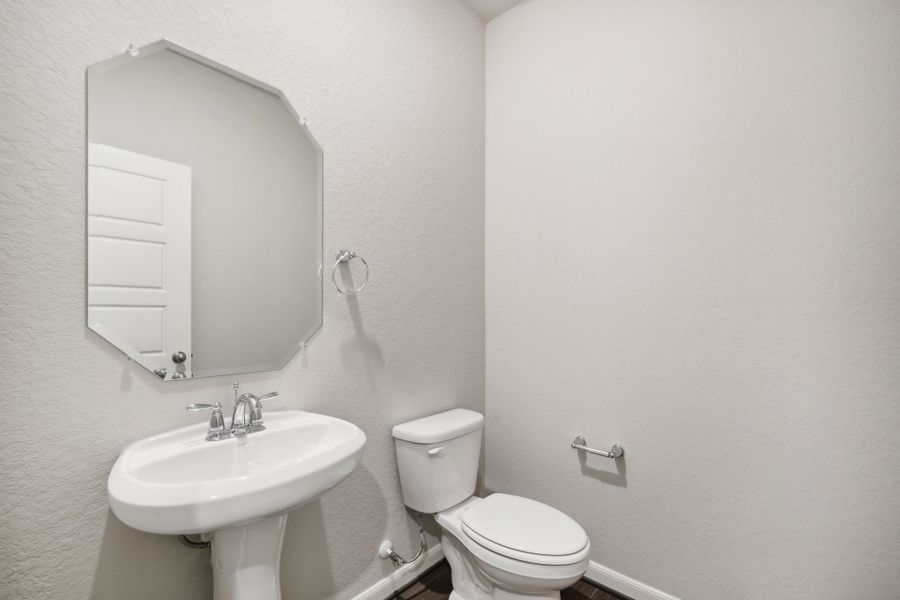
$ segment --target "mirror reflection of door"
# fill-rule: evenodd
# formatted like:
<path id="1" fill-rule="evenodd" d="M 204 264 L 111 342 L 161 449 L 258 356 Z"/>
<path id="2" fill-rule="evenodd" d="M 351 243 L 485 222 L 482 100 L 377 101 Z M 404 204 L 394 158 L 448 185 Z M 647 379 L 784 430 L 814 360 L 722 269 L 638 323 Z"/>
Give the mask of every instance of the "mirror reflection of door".
<path id="1" fill-rule="evenodd" d="M 168 380 L 179 372 L 191 377 L 191 167 L 105 145 L 90 143 L 88 151 L 88 317 L 90 326 L 112 342 L 132 358 Z M 183 351 L 187 358 L 181 365 L 174 363 L 171 356 Z"/>
<path id="2" fill-rule="evenodd" d="M 88 209 L 88 327 L 165 380 L 282 369 L 322 326 L 322 211 L 323 163 L 322 150 L 281 91 L 163 39 L 87 67 Z"/>

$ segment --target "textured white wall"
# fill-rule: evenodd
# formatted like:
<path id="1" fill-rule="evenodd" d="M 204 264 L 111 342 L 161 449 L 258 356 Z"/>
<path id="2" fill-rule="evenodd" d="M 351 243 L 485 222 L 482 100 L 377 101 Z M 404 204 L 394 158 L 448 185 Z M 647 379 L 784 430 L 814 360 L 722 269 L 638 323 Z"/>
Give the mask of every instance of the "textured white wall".
<path id="1" fill-rule="evenodd" d="M 197 599 L 211 596 L 206 553 L 184 549 L 175 538 L 140 533 L 123 526 L 108 511 L 104 482 L 120 448 L 138 438 L 203 419 L 183 412 L 185 403 L 229 399 L 230 377 L 162 384 L 85 328 L 84 68 L 135 44 L 165 37 L 284 90 L 326 150 L 325 247 L 329 255 L 340 246 L 356 249 L 371 262 L 373 280 L 357 301 L 326 293 L 324 330 L 282 371 L 240 377 L 246 390 L 282 392 L 268 407 L 313 410 L 351 420 L 362 427 L 370 439 L 361 466 L 341 486 L 291 515 L 283 555 L 284 597 L 290 599 L 351 598 L 393 569 L 374 555 L 381 538 L 393 537 L 402 551 L 415 545 L 415 531 L 400 499 L 390 427 L 398 422 L 455 406 L 483 408 L 483 22 L 461 3 L 447 0 L 347 0 L 183 2 L 3 1 L 0 5 L 0 309 L 0 367 L 4 395 L 0 447 L 0 599 Z"/>
<path id="2" fill-rule="evenodd" d="M 486 266 L 487 409 L 486 485 L 546 500 L 577 518 L 591 534 L 594 560 L 676 596 L 691 600 L 897 598 L 900 584 L 900 137 L 900 3 L 887 1 L 813 2 L 531 0 L 487 25 Z M 620 441 L 627 450 L 620 472 L 610 460 L 591 457 L 584 468 L 568 445 L 578 432 L 598 447 Z"/>

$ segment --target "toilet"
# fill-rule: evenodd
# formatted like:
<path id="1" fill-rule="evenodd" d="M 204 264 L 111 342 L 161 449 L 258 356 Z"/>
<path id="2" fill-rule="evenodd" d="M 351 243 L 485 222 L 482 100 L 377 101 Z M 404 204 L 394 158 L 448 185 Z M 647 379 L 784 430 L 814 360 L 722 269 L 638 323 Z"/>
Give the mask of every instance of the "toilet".
<path id="1" fill-rule="evenodd" d="M 483 498 L 474 495 L 480 456 L 484 417 L 479 412 L 463 409 L 455 409 L 397 425 L 393 429 L 403 501 L 412 510 L 433 515 L 442 529 L 441 544 L 445 557 L 450 565 L 453 589 L 450 600 L 559 600 L 561 590 L 578 581 L 585 573 L 589 563 L 590 543 L 584 530 L 577 522 L 555 508 L 528 498 L 496 492 Z"/>

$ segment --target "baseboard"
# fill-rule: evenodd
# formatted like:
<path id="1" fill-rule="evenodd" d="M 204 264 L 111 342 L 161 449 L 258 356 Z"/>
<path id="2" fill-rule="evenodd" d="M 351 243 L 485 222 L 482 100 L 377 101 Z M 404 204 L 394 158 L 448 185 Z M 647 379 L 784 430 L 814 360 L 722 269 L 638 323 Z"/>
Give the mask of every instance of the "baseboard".
<path id="1" fill-rule="evenodd" d="M 402 566 L 353 598 L 352 600 L 385 600 L 391 597 L 395 592 L 412 583 L 424 573 L 443 559 L 443 552 L 440 544 L 436 544 L 427 550 L 424 556 L 416 563 Z M 584 578 L 635 600 L 679 600 L 678 598 L 629 577 L 591 560 Z"/>
<path id="2" fill-rule="evenodd" d="M 678 598 L 622 574 L 591 560 L 584 578 L 616 592 L 620 593 L 635 600 L 679 600 Z"/>
<path id="3" fill-rule="evenodd" d="M 428 549 L 423 557 L 414 563 L 402 566 L 361 593 L 353 598 L 353 600 L 385 600 L 393 596 L 396 591 L 412 583 L 426 571 L 443 559 L 443 551 L 439 543 Z"/>

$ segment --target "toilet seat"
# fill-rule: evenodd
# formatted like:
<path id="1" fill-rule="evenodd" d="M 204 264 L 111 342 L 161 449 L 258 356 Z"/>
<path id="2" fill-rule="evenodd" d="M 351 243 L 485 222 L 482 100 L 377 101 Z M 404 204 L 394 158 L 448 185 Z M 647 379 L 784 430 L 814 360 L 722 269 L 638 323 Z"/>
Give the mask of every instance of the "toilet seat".
<path id="1" fill-rule="evenodd" d="M 460 517 L 462 532 L 471 540 L 490 551 L 515 560 L 540 565 L 567 565 L 577 563 L 585 559 L 589 552 L 589 542 L 586 534 L 577 522 L 555 508 L 531 499 L 507 494 L 496 493 L 489 496 L 467 508 Z"/>

